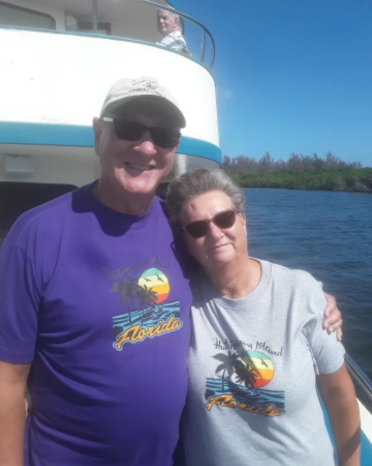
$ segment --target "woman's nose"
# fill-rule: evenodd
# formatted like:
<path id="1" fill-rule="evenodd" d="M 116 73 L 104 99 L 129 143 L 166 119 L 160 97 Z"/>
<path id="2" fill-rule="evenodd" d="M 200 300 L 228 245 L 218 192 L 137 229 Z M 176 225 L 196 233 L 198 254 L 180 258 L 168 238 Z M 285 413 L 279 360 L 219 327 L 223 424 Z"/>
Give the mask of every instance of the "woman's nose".
<path id="1" fill-rule="evenodd" d="M 214 239 L 220 239 L 223 235 L 223 233 L 221 229 L 212 222 L 209 222 L 208 227 L 208 236 Z"/>

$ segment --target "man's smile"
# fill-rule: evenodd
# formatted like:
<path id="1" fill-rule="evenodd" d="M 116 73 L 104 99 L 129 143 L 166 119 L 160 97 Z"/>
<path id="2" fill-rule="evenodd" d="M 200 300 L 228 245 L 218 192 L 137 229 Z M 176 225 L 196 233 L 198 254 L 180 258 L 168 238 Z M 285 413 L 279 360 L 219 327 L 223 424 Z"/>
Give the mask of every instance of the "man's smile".
<path id="1" fill-rule="evenodd" d="M 154 166 L 144 165 L 136 163 L 128 162 L 124 162 L 124 166 L 130 169 L 140 171 L 150 171 L 154 169 L 156 168 Z"/>

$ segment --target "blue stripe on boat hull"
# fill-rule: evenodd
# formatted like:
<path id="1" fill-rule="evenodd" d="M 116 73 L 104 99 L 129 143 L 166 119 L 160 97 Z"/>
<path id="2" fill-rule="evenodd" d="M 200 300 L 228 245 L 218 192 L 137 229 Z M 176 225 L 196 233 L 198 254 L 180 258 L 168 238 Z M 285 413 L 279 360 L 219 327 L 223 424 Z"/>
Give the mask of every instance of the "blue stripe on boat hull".
<path id="1" fill-rule="evenodd" d="M 86 126 L 34 123 L 0 122 L 0 144 L 50 145 L 57 146 L 94 147 L 94 141 L 92 127 Z M 208 159 L 216 162 L 222 164 L 222 156 L 221 149 L 217 146 L 211 143 L 198 139 L 185 136 L 182 136 L 178 152 L 185 154 Z"/>

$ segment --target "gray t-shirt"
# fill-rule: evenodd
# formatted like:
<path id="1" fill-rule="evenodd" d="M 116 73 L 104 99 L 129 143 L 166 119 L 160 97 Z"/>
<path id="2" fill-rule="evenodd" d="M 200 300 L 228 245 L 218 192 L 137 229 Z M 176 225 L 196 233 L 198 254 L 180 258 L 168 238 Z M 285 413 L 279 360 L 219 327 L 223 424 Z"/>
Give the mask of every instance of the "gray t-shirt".
<path id="1" fill-rule="evenodd" d="M 192 309 L 193 330 L 189 355 L 189 373 L 190 381 L 187 405 L 183 417 L 182 430 L 187 466 L 279 466 L 328 466 L 337 464 L 317 394 L 315 373 L 328 374 L 337 371 L 344 363 L 344 350 L 334 335 L 329 336 L 321 325 L 326 302 L 319 286 L 312 276 L 303 271 L 293 270 L 261 260 L 262 278 L 254 291 L 243 299 L 232 299 L 220 296 L 202 273 L 193 282 L 194 303 Z"/>

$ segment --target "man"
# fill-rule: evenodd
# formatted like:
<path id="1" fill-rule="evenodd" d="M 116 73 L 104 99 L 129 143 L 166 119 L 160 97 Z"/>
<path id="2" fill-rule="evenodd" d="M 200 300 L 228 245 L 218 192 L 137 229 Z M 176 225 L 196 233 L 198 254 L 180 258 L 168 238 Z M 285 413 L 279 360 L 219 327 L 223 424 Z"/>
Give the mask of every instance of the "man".
<path id="1" fill-rule="evenodd" d="M 23 442 L 26 446 L 24 461 L 25 466 L 170 466 L 178 435 L 178 424 L 186 397 L 187 381 L 187 351 L 189 340 L 189 311 L 191 296 L 160 200 L 153 196 L 159 184 L 170 172 L 185 119 L 171 95 L 152 78 L 121 80 L 111 88 L 104 102 L 100 117 L 94 119 L 95 148 L 101 164 L 102 173 L 98 181 L 27 212 L 18 219 L 5 240 L 0 253 L 0 387 L 0 466 L 19 466 L 23 464 Z M 32 410 L 28 417 L 24 442 L 24 405 L 26 382 L 32 399 Z"/>
<path id="2" fill-rule="evenodd" d="M 146 465 L 169 466 L 178 437 L 178 426 L 187 388 L 187 356 L 191 294 L 172 246 L 173 237 L 159 199 L 154 197 L 156 188 L 171 169 L 185 119 L 171 95 L 153 79 L 126 80 L 113 85 L 104 103 L 100 117 L 93 120 L 96 151 L 100 159 L 103 174 L 97 182 L 25 213 L 14 225 L 3 245 L 0 261 L 0 379 L 0 466 L 22 465 L 25 384 L 27 377 L 33 408 L 27 420 L 26 441 L 28 453 L 24 461 L 31 466 Z"/>
<path id="3" fill-rule="evenodd" d="M 163 37 L 159 44 L 163 45 L 175 50 L 183 52 L 188 53 L 187 49 L 186 42 L 183 36 L 183 25 L 182 18 L 178 15 L 167 10 L 160 9 L 157 14 L 158 22 L 158 29 L 160 33 Z"/>

